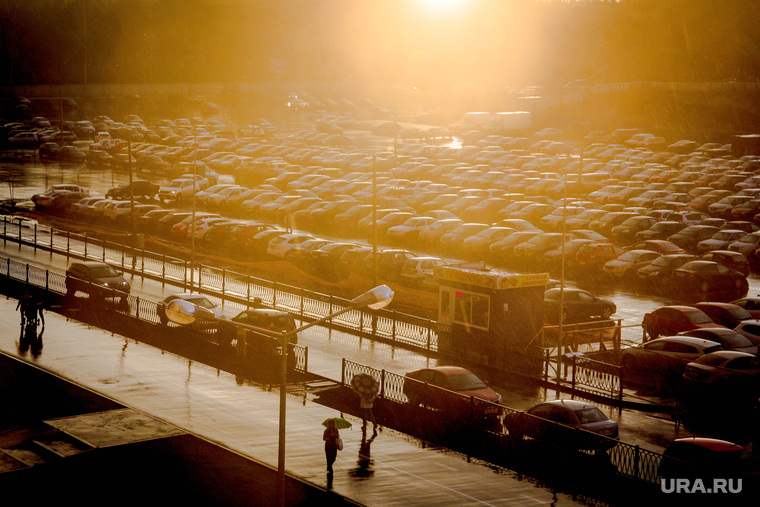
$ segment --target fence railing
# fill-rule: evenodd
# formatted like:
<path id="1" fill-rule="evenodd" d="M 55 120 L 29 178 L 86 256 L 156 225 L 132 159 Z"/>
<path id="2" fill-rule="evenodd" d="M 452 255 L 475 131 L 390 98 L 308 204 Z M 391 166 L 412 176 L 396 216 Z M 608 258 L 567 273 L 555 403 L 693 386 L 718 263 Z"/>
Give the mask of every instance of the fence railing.
<path id="1" fill-rule="evenodd" d="M 664 456 L 660 454 L 579 428 L 574 428 L 511 409 L 502 405 L 488 402 L 441 388 L 384 370 L 380 370 L 344 359 L 342 368 L 341 383 L 350 389 L 352 376 L 361 373 L 372 375 L 380 384 L 379 398 L 400 404 L 423 405 L 433 410 L 445 410 L 447 418 L 459 415 L 464 417 L 468 428 L 477 428 L 502 439 L 502 447 L 516 449 L 519 453 L 525 435 L 546 435 L 553 442 L 567 443 L 572 442 L 585 444 L 579 451 L 588 454 L 596 454 L 599 449 L 606 453 L 605 458 L 618 474 L 652 484 L 659 484 L 660 478 L 659 468 Z M 515 428 L 510 435 L 510 427 L 517 416 L 523 419 L 518 437 Z"/>
<path id="2" fill-rule="evenodd" d="M 93 237 L 87 234 L 77 234 L 9 216 L 1 216 L 3 238 L 51 251 L 73 258 L 108 262 L 126 272 L 206 294 L 250 307 L 257 297 L 267 306 L 288 312 L 303 319 L 317 319 L 331 313 L 330 309 L 349 306 L 348 300 L 228 270 L 201 264 L 191 265 L 190 261 L 152 252 L 126 244 Z M 367 334 L 394 344 L 436 353 L 438 340 L 435 321 L 391 310 L 353 310 L 331 320 L 330 325 L 348 332 Z"/>
<path id="3" fill-rule="evenodd" d="M 249 306 L 260 303 L 289 313 L 304 320 L 317 319 L 346 307 L 350 301 L 338 297 L 251 276 L 222 268 L 199 264 L 193 267 L 189 261 L 153 252 L 126 244 L 93 237 L 87 234 L 78 234 L 10 216 L 0 216 L 3 238 L 61 254 L 71 258 L 107 262 L 129 273 L 205 294 L 223 302 Z M 328 322 L 331 327 L 345 332 L 364 335 L 425 353 L 440 353 L 439 338 L 451 331 L 433 320 L 391 310 L 351 310 Z M 533 377 L 546 382 L 562 380 L 569 387 L 608 396 L 618 400 L 622 395 L 619 367 L 591 360 L 579 363 L 568 380 L 567 372 L 560 373 L 561 367 L 553 352 L 538 348 L 532 351 L 509 350 L 509 362 L 497 366 L 516 373 Z M 567 326 L 566 331 L 570 339 L 564 343 L 590 342 L 597 343 L 612 339 L 615 349 L 619 349 L 620 323 L 614 326 L 577 327 Z M 541 343 L 551 339 L 552 328 L 546 328 L 541 336 Z M 42 281 L 37 278 L 35 285 L 41 286 Z M 478 358 L 467 358 L 477 363 Z M 486 361 L 481 364 L 492 366 Z"/>
<path id="4" fill-rule="evenodd" d="M 252 360 L 264 354 L 277 354 L 277 344 L 273 345 L 273 338 L 247 330 L 243 333 L 235 333 L 231 328 L 232 324 L 221 322 L 197 321 L 185 327 L 168 324 L 167 331 L 187 334 L 189 339 L 214 345 L 224 352 Z M 0 257 L 0 276 L 21 282 L 42 291 L 68 297 L 75 297 L 67 289 L 66 279 L 65 275 L 7 258 Z M 159 316 L 157 302 L 124 293 L 112 289 L 110 294 L 106 293 L 96 299 L 104 304 L 96 306 L 96 311 L 115 312 L 159 327 L 165 327 Z M 297 371 L 306 372 L 308 367 L 308 348 L 300 345 L 291 343 L 288 350 L 290 367 Z M 82 280 L 77 280 L 77 285 L 85 292 L 103 293 L 103 287 L 94 285 Z"/>

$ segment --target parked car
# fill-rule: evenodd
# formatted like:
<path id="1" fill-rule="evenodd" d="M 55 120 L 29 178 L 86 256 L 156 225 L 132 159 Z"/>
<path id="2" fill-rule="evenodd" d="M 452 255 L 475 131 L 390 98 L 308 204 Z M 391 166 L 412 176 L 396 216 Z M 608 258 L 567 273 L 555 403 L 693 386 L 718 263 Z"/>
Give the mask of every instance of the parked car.
<path id="1" fill-rule="evenodd" d="M 688 252 L 697 252 L 697 244 L 701 241 L 709 238 L 719 231 L 719 227 L 710 225 L 697 224 L 699 225 L 694 225 L 688 226 L 676 233 L 668 237 L 667 240 L 679 246 Z"/>
<path id="2" fill-rule="evenodd" d="M 191 179 L 174 179 L 166 185 L 159 188 L 158 196 L 161 201 L 172 200 L 179 206 L 186 200 L 191 199 L 196 192 L 200 190 L 201 186 L 198 182 L 195 182 Z"/>
<path id="3" fill-rule="evenodd" d="M 145 180 L 134 180 L 131 184 L 129 183 L 110 188 L 105 194 L 106 198 L 111 198 L 117 200 L 128 200 L 132 195 L 136 199 L 142 197 L 150 199 L 154 198 L 158 193 L 160 186 Z"/>
<path id="4" fill-rule="evenodd" d="M 699 259 L 694 255 L 683 253 L 678 254 L 662 255 L 654 260 L 649 264 L 639 268 L 637 272 L 639 280 L 647 289 L 659 294 L 665 294 L 673 291 L 673 271 L 688 262 Z"/>
<path id="5" fill-rule="evenodd" d="M 187 301 L 193 304 L 212 312 L 214 319 L 222 319 L 226 318 L 222 309 L 211 301 L 204 295 L 192 293 L 181 293 L 168 296 L 158 303 L 156 310 L 161 324 L 168 325 L 170 319 L 166 316 L 166 308 L 172 301 L 179 300 Z"/>
<path id="6" fill-rule="evenodd" d="M 284 259 L 290 249 L 314 237 L 307 234 L 299 233 L 290 233 L 277 237 L 276 237 L 269 241 L 266 252 L 267 256 Z"/>
<path id="7" fill-rule="evenodd" d="M 754 318 L 760 318 L 760 296 L 748 296 L 730 302 L 741 307 L 748 311 Z"/>
<path id="8" fill-rule="evenodd" d="M 279 310 L 264 308 L 248 308 L 230 319 L 230 320 L 272 332 L 278 335 L 284 332 L 290 332 L 292 333 L 288 338 L 288 343 L 293 344 L 297 344 L 299 339 L 298 334 L 292 332 L 297 329 L 293 316 L 286 312 Z M 270 349 L 279 347 L 279 337 L 269 341 L 265 341 L 268 345 Z M 270 334 L 262 333 L 258 336 L 263 336 L 271 338 Z"/>
<path id="9" fill-rule="evenodd" d="M 758 346 L 754 344 L 745 336 L 733 329 L 718 327 L 709 327 L 705 328 L 700 328 L 682 332 L 679 335 L 701 338 L 717 342 L 721 344 L 725 350 L 732 350 L 757 355 L 760 350 Z"/>
<path id="10" fill-rule="evenodd" d="M 658 308 L 644 315 L 642 324 L 648 336 L 655 339 L 660 336 L 666 335 L 674 335 L 681 332 L 704 327 L 720 327 L 720 325 L 711 320 L 708 315 L 695 307 L 687 306 L 672 305 Z"/>
<path id="11" fill-rule="evenodd" d="M 739 323 L 734 329 L 734 330 L 748 338 L 753 344 L 760 346 L 760 324 L 754 320 L 747 320 Z"/>
<path id="12" fill-rule="evenodd" d="M 544 314 L 547 321 L 554 323 L 559 322 L 560 304 L 560 298 L 562 298 L 562 314 L 564 323 L 581 322 L 587 322 L 595 318 L 607 319 L 617 311 L 616 305 L 611 301 L 599 298 L 584 290 L 568 288 L 563 289 L 557 288 L 552 288 L 545 291 L 544 296 Z"/>
<path id="13" fill-rule="evenodd" d="M 749 285 L 745 275 L 716 262 L 701 260 L 697 260 L 686 263 L 674 271 L 674 282 L 680 291 L 682 296 L 689 299 L 698 298 L 705 299 L 724 298 L 735 299 L 746 295 Z"/>
<path id="14" fill-rule="evenodd" d="M 713 485 L 713 479 L 720 478 L 731 478 L 734 487 L 740 478 L 753 478 L 756 486 L 756 478 L 760 473 L 760 461 L 755 456 L 742 446 L 728 441 L 703 437 L 688 437 L 677 439 L 667 447 L 663 453 L 658 472 L 661 478 L 667 481 L 662 484 L 668 486 L 667 480 L 688 480 L 690 485 L 697 478 L 701 479 L 704 485 Z M 750 489 L 750 484 L 744 484 L 741 488 L 748 487 L 746 491 Z"/>
<path id="15" fill-rule="evenodd" d="M 716 250 L 703 254 L 700 258 L 700 260 L 711 261 L 716 262 L 741 273 L 746 277 L 750 272 L 749 262 L 746 256 L 738 252 L 723 250 Z"/>
<path id="16" fill-rule="evenodd" d="M 603 266 L 602 271 L 614 280 L 623 281 L 638 281 L 638 271 L 643 267 L 649 264 L 662 255 L 660 253 L 649 250 L 630 250 L 625 252 L 616 258 L 608 261 Z"/>
<path id="17" fill-rule="evenodd" d="M 664 221 L 659 221 L 653 225 L 648 229 L 637 232 L 634 235 L 634 241 L 653 240 L 663 240 L 683 229 L 687 225 L 678 221 L 666 220 Z"/>
<path id="18" fill-rule="evenodd" d="M 747 320 L 757 320 L 748 311 L 735 304 L 720 302 L 697 302 L 694 306 L 706 314 L 715 322 L 725 327 L 733 329 L 740 323 Z M 760 320 L 757 321 L 760 325 Z"/>
<path id="19" fill-rule="evenodd" d="M 400 282 L 406 285 L 414 287 L 435 287 L 437 284 L 434 274 L 435 267 L 446 263 L 438 257 L 426 256 L 408 258 L 401 269 L 400 278 Z"/>
<path id="20" fill-rule="evenodd" d="M 669 336 L 651 340 L 634 347 L 624 348 L 621 352 L 621 364 L 626 375 L 645 376 L 653 373 L 666 376 L 676 374 L 681 376 L 686 364 L 708 353 L 722 350 L 722 345 L 717 342 L 700 338 L 678 335 L 680 336 Z"/>
<path id="21" fill-rule="evenodd" d="M 742 237 L 746 235 L 746 232 L 738 229 L 721 229 L 709 238 L 701 241 L 697 243 L 697 251 L 701 254 L 716 250 L 726 250 L 730 244 Z"/>
<path id="22" fill-rule="evenodd" d="M 723 350 L 709 353 L 693 361 L 686 364 L 683 375 L 686 380 L 702 384 L 719 385 L 724 388 L 743 389 L 757 389 L 760 378 L 760 359 L 756 355 L 734 350 Z"/>
<path id="23" fill-rule="evenodd" d="M 599 408 L 586 402 L 578 400 L 561 399 L 540 403 L 525 411 L 517 412 L 510 415 L 505 422 L 509 432 L 510 437 L 517 439 L 530 438 L 549 445 L 579 449 L 603 449 L 614 445 L 619 433 L 618 424 L 607 417 Z M 594 434 L 608 438 L 602 439 L 594 436 Z M 579 433 L 578 429 L 587 430 Z"/>
<path id="24" fill-rule="evenodd" d="M 456 366 L 440 366 L 406 372 L 403 390 L 410 404 L 416 406 L 421 405 L 445 411 L 469 411 L 468 398 L 472 397 L 493 404 L 501 403 L 501 396 L 492 389 L 472 372 L 464 368 Z M 484 407 L 485 413 L 497 413 L 497 407 Z M 462 396 L 452 396 L 453 392 Z"/>
<path id="25" fill-rule="evenodd" d="M 95 261 L 77 261 L 70 264 L 65 274 L 66 295 L 71 298 L 78 292 L 86 293 L 92 298 L 119 298 L 125 303 L 130 291 L 130 284 L 119 271 L 107 263 Z"/>

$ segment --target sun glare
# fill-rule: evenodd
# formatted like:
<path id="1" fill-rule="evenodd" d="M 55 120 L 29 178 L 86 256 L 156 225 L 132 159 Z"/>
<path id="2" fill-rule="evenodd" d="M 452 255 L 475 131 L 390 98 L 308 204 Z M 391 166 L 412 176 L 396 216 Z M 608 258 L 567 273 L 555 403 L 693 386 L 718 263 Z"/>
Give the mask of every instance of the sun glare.
<path id="1" fill-rule="evenodd" d="M 424 8 L 432 14 L 439 15 L 445 15 L 455 13 L 461 9 L 469 0 L 417 0 L 422 6 Z"/>

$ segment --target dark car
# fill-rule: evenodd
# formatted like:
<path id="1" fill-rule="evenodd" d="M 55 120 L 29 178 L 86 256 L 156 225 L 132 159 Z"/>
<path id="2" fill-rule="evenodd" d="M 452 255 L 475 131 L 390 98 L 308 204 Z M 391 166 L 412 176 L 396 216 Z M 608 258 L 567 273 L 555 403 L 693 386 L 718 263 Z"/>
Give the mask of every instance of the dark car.
<path id="1" fill-rule="evenodd" d="M 131 184 L 129 183 L 111 188 L 105 193 L 106 198 L 111 198 L 117 200 L 124 200 L 129 199 L 132 195 L 136 199 L 140 197 L 144 197 L 150 199 L 154 198 L 158 193 L 159 185 L 153 183 L 145 180 L 133 180 Z"/>
<path id="2" fill-rule="evenodd" d="M 756 488 L 757 478 L 760 473 L 760 462 L 755 456 L 742 446 L 728 441 L 702 437 L 689 437 L 677 439 L 664 450 L 658 473 L 663 478 L 663 491 L 668 492 L 666 488 L 675 488 L 674 481 L 683 480 L 691 481 L 700 478 L 705 485 L 713 485 L 713 479 L 723 479 L 730 478 L 729 487 L 738 488 L 738 480 L 751 478 Z M 743 487 L 750 486 L 746 483 Z"/>
<path id="3" fill-rule="evenodd" d="M 684 228 L 686 224 L 679 222 L 665 220 L 667 221 L 659 221 L 648 229 L 639 231 L 634 234 L 634 241 L 655 240 L 663 240 L 678 232 Z"/>
<path id="4" fill-rule="evenodd" d="M 688 226 L 666 239 L 682 248 L 688 252 L 697 252 L 697 243 L 711 237 L 720 230 L 717 226 L 699 224 Z"/>
<path id="5" fill-rule="evenodd" d="M 559 288 L 551 288 L 544 292 L 544 311 L 546 319 L 550 322 L 555 323 L 559 321 L 560 298 L 562 298 L 563 318 L 563 323 L 586 322 L 596 317 L 606 319 L 616 312 L 616 305 L 611 301 L 599 298 L 584 290 L 567 288 L 563 290 Z"/>
<path id="6" fill-rule="evenodd" d="M 755 318 L 760 318 L 760 296 L 748 296 L 730 302 L 741 307 L 748 311 Z"/>
<path id="7" fill-rule="evenodd" d="M 603 449 L 614 445 L 619 433 L 618 424 L 607 416 L 595 406 L 583 401 L 565 399 L 548 401 L 534 406 L 526 411 L 513 413 L 505 422 L 511 438 L 520 439 L 528 437 L 550 445 L 580 449 Z M 594 434 L 602 436 L 608 438 L 598 438 Z M 579 428 L 586 432 L 578 432 Z"/>
<path id="8" fill-rule="evenodd" d="M 734 329 L 719 327 L 708 327 L 706 328 L 700 328 L 682 332 L 679 335 L 701 338 L 717 342 L 721 344 L 725 350 L 732 350 L 757 355 L 759 348 L 748 338 Z"/>
<path id="9" fill-rule="evenodd" d="M 244 324 L 265 330 L 278 335 L 284 332 L 291 332 L 293 334 L 288 337 L 288 342 L 294 344 L 298 344 L 298 333 L 293 333 L 297 328 L 293 316 L 286 312 L 279 310 L 264 308 L 248 308 L 230 319 L 231 321 Z M 272 336 L 264 332 L 261 336 Z M 274 346 L 278 346 L 277 341 Z"/>
<path id="10" fill-rule="evenodd" d="M 721 326 L 710 319 L 708 315 L 695 307 L 687 306 L 672 305 L 658 308 L 651 312 L 645 314 L 643 318 L 642 324 L 649 337 L 654 338 L 665 335 L 674 335 L 681 332 L 703 327 L 719 327 Z"/>
<path id="11" fill-rule="evenodd" d="M 137 221 L 137 229 L 143 233 L 148 234 L 154 234 L 157 232 L 158 222 L 160 219 L 172 213 L 172 210 L 162 209 L 154 209 L 156 210 L 149 211 L 140 217 Z"/>
<path id="12" fill-rule="evenodd" d="M 657 219 L 650 216 L 642 215 L 628 218 L 618 225 L 611 228 L 608 237 L 614 242 L 620 245 L 627 245 L 633 242 L 636 233 L 649 229 L 657 223 Z"/>
<path id="13" fill-rule="evenodd" d="M 686 263 L 674 271 L 674 282 L 683 297 L 687 299 L 712 299 L 717 298 L 730 300 L 745 296 L 748 290 L 749 285 L 745 275 L 716 262 L 701 260 Z"/>
<path id="14" fill-rule="evenodd" d="M 581 246 L 569 264 L 571 268 L 578 274 L 593 275 L 601 272 L 602 268 L 606 262 L 615 259 L 625 251 L 622 248 L 609 242 L 596 242 L 594 243 Z"/>
<path id="15" fill-rule="evenodd" d="M 715 250 L 704 254 L 699 258 L 702 260 L 711 261 L 719 263 L 729 268 L 741 272 L 744 276 L 748 276 L 750 272 L 749 260 L 741 253 L 728 250 Z"/>
<path id="16" fill-rule="evenodd" d="M 120 272 L 110 265 L 102 262 L 94 261 L 72 262 L 65 275 L 66 296 L 71 297 L 78 292 L 83 292 L 94 298 L 106 298 L 115 297 L 125 301 L 130 291 L 130 285 Z"/>
<path id="17" fill-rule="evenodd" d="M 716 323 L 732 329 L 739 325 L 743 321 L 756 319 L 746 310 L 737 305 L 723 302 L 698 302 L 694 306 L 705 313 Z"/>
<path id="18" fill-rule="evenodd" d="M 706 354 L 723 349 L 720 343 L 705 339 L 687 336 L 679 335 L 677 336 L 668 336 L 648 341 L 637 346 L 625 348 L 621 351 L 621 364 L 628 377 L 641 377 L 648 380 L 650 375 L 654 374 L 664 376 L 681 375 L 687 363 L 692 361 Z"/>
<path id="19" fill-rule="evenodd" d="M 680 253 L 678 254 L 663 255 L 657 258 L 649 264 L 640 268 L 637 273 L 640 282 L 650 291 L 660 294 L 665 294 L 673 290 L 673 271 L 684 264 L 699 259 L 695 255 Z"/>

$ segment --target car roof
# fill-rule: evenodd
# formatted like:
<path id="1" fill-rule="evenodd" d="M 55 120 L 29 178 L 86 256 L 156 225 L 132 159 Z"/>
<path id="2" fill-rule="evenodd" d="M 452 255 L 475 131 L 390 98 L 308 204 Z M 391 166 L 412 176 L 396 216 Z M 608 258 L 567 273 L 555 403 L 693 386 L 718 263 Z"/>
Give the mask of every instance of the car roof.
<path id="1" fill-rule="evenodd" d="M 715 451 L 723 452 L 730 451 L 736 451 L 744 449 L 742 446 L 728 441 L 718 439 L 703 437 L 688 437 L 686 438 L 675 439 L 674 443 L 679 443 L 696 445 L 702 447 Z"/>
<path id="2" fill-rule="evenodd" d="M 454 366 L 438 366 L 436 367 L 426 368 L 414 371 L 408 373 L 416 373 L 421 371 L 430 370 L 437 371 L 446 375 L 450 375 L 468 373 L 472 373 L 467 369 L 462 367 Z"/>
<path id="3" fill-rule="evenodd" d="M 549 400 L 543 403 L 544 405 L 563 406 L 573 411 L 588 408 L 598 408 L 593 405 L 583 401 L 578 400 L 564 399 L 559 399 L 555 400 Z"/>
<path id="4" fill-rule="evenodd" d="M 722 346 L 720 343 L 707 339 L 688 336 L 676 335 L 672 336 L 667 336 L 648 341 L 641 345 L 656 342 L 673 342 L 690 345 L 698 346 L 703 348 L 715 346 Z"/>
<path id="5" fill-rule="evenodd" d="M 722 357 L 726 359 L 732 359 L 742 357 L 746 357 L 757 358 L 756 355 L 745 352 L 734 350 L 722 350 L 718 351 L 711 352 L 701 357 L 709 357 L 707 356 L 716 357 L 714 356 Z"/>
<path id="6" fill-rule="evenodd" d="M 716 302 L 710 301 L 708 302 L 699 302 L 695 304 L 696 308 L 700 309 L 704 307 L 709 308 L 721 308 L 729 310 L 735 309 L 739 306 L 732 303 L 724 302 Z"/>

